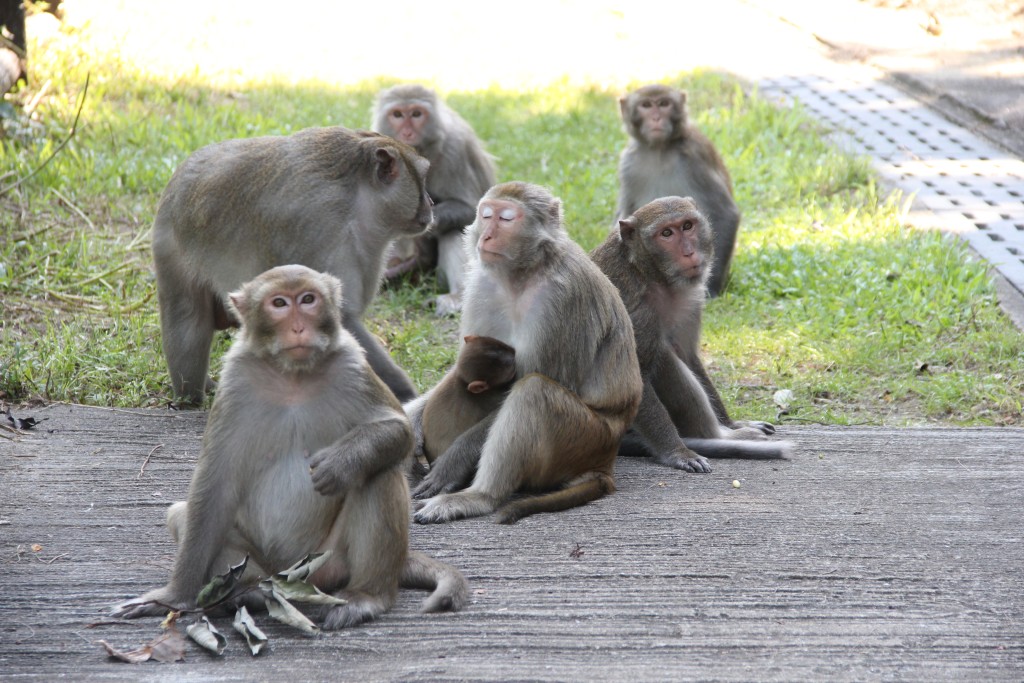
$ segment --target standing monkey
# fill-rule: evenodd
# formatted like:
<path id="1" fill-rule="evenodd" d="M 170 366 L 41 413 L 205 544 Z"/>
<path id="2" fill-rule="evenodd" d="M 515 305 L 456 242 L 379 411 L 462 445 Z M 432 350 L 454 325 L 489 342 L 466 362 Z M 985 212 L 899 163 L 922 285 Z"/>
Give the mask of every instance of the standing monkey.
<path id="1" fill-rule="evenodd" d="M 508 388 L 516 378 L 515 349 L 495 338 L 469 335 L 465 339 L 455 366 L 443 379 L 425 404 L 422 417 L 423 429 L 423 452 L 428 462 L 433 462 L 450 447 L 457 438 L 496 411 L 504 400 Z"/>
<path id="2" fill-rule="evenodd" d="M 270 267 L 297 262 L 342 278 L 345 290 L 341 321 L 366 352 L 371 366 L 401 401 L 417 395 L 410 380 L 361 320 L 378 289 L 387 249 L 394 238 L 422 233 L 433 219 L 425 182 L 429 163 L 408 146 L 379 134 L 336 127 L 308 129 L 289 136 L 229 140 L 199 149 L 177 168 L 162 196 L 154 223 L 153 244 L 164 351 L 176 396 L 199 403 L 212 383 L 207 375 L 210 347 L 215 329 L 225 329 L 233 322 L 225 306 L 226 294 Z"/>
<path id="3" fill-rule="evenodd" d="M 434 203 L 435 221 L 431 232 L 415 240 L 401 240 L 396 245 L 397 263 L 389 266 L 387 277 L 393 277 L 417 268 L 430 269 L 437 266 L 440 284 L 450 292 L 437 298 L 437 314 L 446 315 L 460 309 L 466 259 L 462 244 L 463 231 L 474 219 L 477 202 L 497 180 L 493 158 L 486 152 L 470 125 L 431 90 L 418 84 L 396 85 L 379 93 L 372 114 L 372 129 L 413 146 L 431 165 L 427 177 L 427 189 Z"/>
<path id="4" fill-rule="evenodd" d="M 730 175 L 713 143 L 694 126 L 689 124 L 686 103 L 686 92 L 659 85 L 647 85 L 619 99 L 621 116 L 631 140 L 621 154 L 618 171 L 620 184 L 616 221 L 624 219 L 643 205 L 659 197 L 675 195 L 694 198 L 710 222 L 714 238 L 714 259 L 707 285 L 710 296 L 718 296 L 727 284 L 731 260 L 737 237 L 740 214 L 734 199 Z"/>
<path id="5" fill-rule="evenodd" d="M 413 495 L 425 499 L 414 517 L 418 523 L 439 522 L 486 514 L 498 508 L 519 490 L 540 493 L 502 506 L 497 520 L 508 524 L 535 512 L 561 510 L 588 502 L 614 491 L 613 468 L 621 437 L 634 418 L 640 400 L 642 385 L 628 313 L 614 287 L 563 228 L 561 202 L 544 188 L 518 181 L 492 187 L 479 203 L 476 219 L 466 235 L 467 250 L 472 250 L 460 334 L 497 337 L 515 349 L 516 380 L 497 413 L 460 436 L 479 440 L 483 449 L 448 449 L 435 463 Z M 437 388 L 405 406 L 417 434 L 422 435 L 423 408 Z M 449 494 L 475 469 L 470 487 Z"/>
<path id="6" fill-rule="evenodd" d="M 714 245 L 709 223 L 690 198 L 664 197 L 638 208 L 634 214 L 619 221 L 619 228 L 591 253 L 594 261 L 617 287 L 631 316 L 644 385 L 642 401 L 632 431 L 656 462 L 695 473 L 712 471 L 704 456 L 773 459 L 788 457 L 790 443 L 763 441 L 775 428 L 764 422 L 732 423 L 699 358 L 700 313 L 704 303 L 706 281 Z"/>
<path id="7" fill-rule="evenodd" d="M 179 547 L 169 584 L 115 608 L 116 615 L 130 618 L 195 607 L 198 592 L 215 575 L 249 555 L 245 582 L 281 571 L 312 552 L 332 551 L 329 561 L 310 578 L 317 587 L 348 599 L 347 604 L 331 607 L 323 620 L 328 630 L 353 625 L 375 618 L 393 605 L 398 587 L 434 587 L 423 611 L 461 608 L 467 600 L 466 581 L 455 568 L 408 549 L 409 494 L 404 471 L 414 442 L 411 428 L 394 396 L 368 366 L 364 352 L 341 324 L 341 281 L 297 264 L 270 269 L 230 295 L 229 306 L 243 326 L 225 359 L 223 375 L 204 433 L 202 448 L 186 502 L 174 503 L 167 512 L 168 526 Z"/>

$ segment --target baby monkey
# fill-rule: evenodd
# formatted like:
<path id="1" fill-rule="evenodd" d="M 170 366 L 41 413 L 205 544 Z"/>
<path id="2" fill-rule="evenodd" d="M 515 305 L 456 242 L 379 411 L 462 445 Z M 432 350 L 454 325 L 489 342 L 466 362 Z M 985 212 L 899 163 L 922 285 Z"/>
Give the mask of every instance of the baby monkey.
<path id="1" fill-rule="evenodd" d="M 516 377 L 515 349 L 493 337 L 466 335 L 453 372 L 448 375 L 431 395 L 424 408 L 423 419 L 423 453 L 428 462 L 432 463 L 462 435 L 497 411 Z"/>

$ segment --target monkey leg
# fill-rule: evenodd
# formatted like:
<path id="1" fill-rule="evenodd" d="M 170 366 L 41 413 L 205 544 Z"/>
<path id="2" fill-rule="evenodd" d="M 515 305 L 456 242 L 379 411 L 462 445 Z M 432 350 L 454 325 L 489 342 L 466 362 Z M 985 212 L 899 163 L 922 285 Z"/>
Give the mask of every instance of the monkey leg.
<path id="1" fill-rule="evenodd" d="M 666 354 L 655 372 L 651 373 L 649 379 L 658 399 L 666 410 L 681 437 L 709 438 L 721 438 L 725 430 L 720 426 L 712 405 L 699 380 L 685 363 L 674 356 Z"/>
<path id="2" fill-rule="evenodd" d="M 211 346 L 216 324 L 216 296 L 212 291 L 191 282 L 188 274 L 173 260 L 161 260 L 157 273 L 158 296 L 163 349 L 175 395 L 183 400 L 196 404 L 202 403 L 210 381 L 207 373 Z"/>
<path id="3" fill-rule="evenodd" d="M 373 478 L 364 486 L 352 489 L 347 495 L 338 520 L 329 538 L 330 548 L 344 558 L 349 580 L 343 590 L 335 592 L 338 596 L 348 600 L 347 604 L 331 607 L 324 616 L 324 629 L 333 630 L 361 624 L 382 614 L 393 605 L 408 552 L 408 533 L 409 495 L 404 473 L 397 468 L 384 472 Z M 318 575 L 315 581 L 319 586 L 324 580 Z"/>
<path id="4" fill-rule="evenodd" d="M 530 373 L 516 382 L 498 413 L 484 445 L 474 482 L 464 491 L 436 496 L 424 502 L 414 517 L 418 523 L 440 522 L 487 514 L 521 488 L 538 491 L 550 491 L 590 472 L 606 476 L 610 482 L 620 434 L 608 421 L 590 409 L 577 395 L 551 379 L 537 373 Z M 543 509 L 531 510 L 525 499 L 516 503 L 526 514 Z M 594 498 L 579 497 L 581 503 Z"/>
<path id="5" fill-rule="evenodd" d="M 412 494 L 414 499 L 426 499 L 442 493 L 449 493 L 464 487 L 470 483 L 477 468 L 490 428 L 493 423 L 495 415 L 491 414 L 462 434 L 431 464 L 429 472 L 414 490 Z"/>
<path id="6" fill-rule="evenodd" d="M 439 287 L 449 293 L 437 297 L 435 311 L 438 316 L 445 316 L 452 315 L 461 310 L 467 257 L 463 244 L 463 232 L 459 230 L 440 235 L 437 239 L 438 251 L 437 278 Z"/>

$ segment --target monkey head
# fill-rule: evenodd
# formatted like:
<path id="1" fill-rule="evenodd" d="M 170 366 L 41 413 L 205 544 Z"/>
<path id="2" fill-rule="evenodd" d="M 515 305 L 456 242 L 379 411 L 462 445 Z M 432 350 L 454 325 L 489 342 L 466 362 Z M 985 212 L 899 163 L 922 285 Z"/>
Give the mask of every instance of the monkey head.
<path id="1" fill-rule="evenodd" d="M 713 258 L 713 236 L 708 219 L 698 210 L 692 198 L 673 197 L 659 198 L 641 207 L 632 215 L 618 222 L 621 241 L 628 247 L 630 261 L 642 271 L 656 271 L 652 275 L 660 275 L 663 280 L 669 283 L 703 284 L 709 274 L 709 268 Z"/>
<path id="2" fill-rule="evenodd" d="M 417 85 L 400 85 L 383 91 L 379 94 L 376 107 L 377 117 L 376 127 L 382 132 L 415 148 L 421 152 L 427 142 L 436 144 L 439 128 L 434 120 L 438 108 L 436 94 L 430 89 Z"/>
<path id="3" fill-rule="evenodd" d="M 565 236 L 562 220 L 562 202 L 545 188 L 520 181 L 515 181 L 493 186 L 479 202 L 475 221 L 467 230 L 467 237 L 481 263 L 495 265 L 515 271 L 531 272 L 547 255 L 553 243 Z"/>
<path id="4" fill-rule="evenodd" d="M 659 85 L 648 85 L 632 92 L 619 100 L 622 119 L 629 134 L 638 141 L 653 147 L 657 147 L 682 137 L 686 122 L 686 92 Z"/>
<path id="5" fill-rule="evenodd" d="M 229 306 L 242 324 L 240 342 L 249 350 L 287 372 L 300 372 L 312 370 L 319 366 L 326 354 L 340 347 L 341 316 L 341 281 L 328 273 L 319 273 L 302 265 L 285 265 L 266 271 L 229 295 Z"/>

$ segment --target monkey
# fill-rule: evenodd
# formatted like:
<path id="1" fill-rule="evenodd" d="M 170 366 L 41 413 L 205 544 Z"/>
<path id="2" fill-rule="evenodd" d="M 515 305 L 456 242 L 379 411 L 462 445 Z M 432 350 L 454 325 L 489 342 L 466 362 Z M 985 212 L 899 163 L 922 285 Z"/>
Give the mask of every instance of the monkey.
<path id="1" fill-rule="evenodd" d="M 619 230 L 610 234 L 591 254 L 593 260 L 616 286 L 630 314 L 643 381 L 643 398 L 629 438 L 625 439 L 624 453 L 637 445 L 658 463 L 691 472 L 711 472 L 706 456 L 764 459 L 787 459 L 792 446 L 787 442 L 766 442 L 767 435 L 775 432 L 774 426 L 764 422 L 733 423 L 699 358 L 700 313 L 704 303 L 704 285 L 709 273 L 715 243 L 708 220 L 692 199 L 673 196 L 653 200 L 619 222 Z"/>
<path id="2" fill-rule="evenodd" d="M 426 270 L 437 268 L 439 285 L 449 293 L 437 297 L 435 311 L 440 315 L 453 314 L 461 308 L 466 258 L 462 245 L 463 230 L 474 220 L 476 204 L 487 189 L 496 184 L 496 169 L 493 157 L 487 153 L 471 126 L 432 90 L 417 84 L 403 84 L 378 92 L 372 113 L 372 129 L 412 146 L 431 163 L 427 178 L 427 190 L 434 202 L 435 221 L 430 232 L 418 238 L 396 241 L 393 254 L 394 266 L 390 264 L 385 277 L 394 278 L 415 269 Z"/>
<path id="3" fill-rule="evenodd" d="M 469 261 L 460 335 L 492 336 L 515 348 L 516 378 L 496 413 L 469 430 L 432 464 L 431 470 L 412 494 L 420 500 L 413 520 L 419 523 L 434 523 L 497 512 L 498 523 L 512 523 L 532 513 L 562 510 L 589 502 L 615 491 L 613 469 L 621 438 L 633 420 L 640 403 L 642 384 L 628 313 L 613 285 L 569 236 L 563 224 L 562 202 L 544 187 L 513 180 L 490 188 L 479 203 L 476 216 L 465 237 Z M 404 406 L 421 449 L 424 405 L 431 399 L 436 387 Z M 456 448 L 463 438 L 482 445 L 478 448 Z M 517 492 L 538 494 L 507 502 Z M 471 475 L 471 484 L 463 490 L 454 490 Z"/>
<path id="4" fill-rule="evenodd" d="M 179 547 L 169 583 L 114 608 L 113 615 L 131 618 L 195 607 L 198 591 L 217 573 L 250 556 L 242 581 L 248 583 L 285 569 L 311 552 L 332 550 L 331 558 L 310 578 L 316 587 L 349 600 L 347 604 L 330 607 L 322 619 L 327 630 L 351 626 L 373 619 L 392 607 L 399 586 L 435 589 L 424 603 L 423 611 L 460 610 L 468 599 L 467 583 L 458 569 L 408 549 L 410 503 L 405 471 L 413 449 L 413 433 L 398 401 L 369 366 L 363 349 L 341 323 L 342 283 L 337 277 L 298 265 L 285 265 L 264 272 L 229 295 L 228 306 L 242 326 L 226 356 L 222 377 L 211 409 L 187 500 L 170 506 L 166 522 Z"/>
<path id="5" fill-rule="evenodd" d="M 423 410 L 423 451 L 427 462 L 433 462 L 462 434 L 497 410 L 503 402 L 507 389 L 516 378 L 515 349 L 495 338 L 469 335 L 464 338 L 462 347 L 455 366 L 433 393 Z"/>
<path id="6" fill-rule="evenodd" d="M 621 153 L 618 168 L 620 188 L 616 213 L 616 223 L 630 215 L 641 206 L 661 196 L 691 196 L 709 219 L 714 236 L 715 254 L 707 284 L 708 294 L 713 297 L 718 296 L 727 284 L 740 221 L 740 213 L 734 199 L 731 178 L 722 158 L 712 142 L 688 120 L 686 92 L 659 85 L 646 85 L 619 99 L 621 117 L 631 140 Z"/>
<path id="7" fill-rule="evenodd" d="M 201 403 L 207 390 L 214 386 L 207 374 L 213 331 L 235 325 L 225 305 L 225 294 L 276 264 L 299 263 L 341 278 L 346 288 L 341 321 L 366 352 L 370 365 L 402 402 L 417 396 L 413 383 L 361 321 L 364 313 L 375 295 L 382 276 L 386 251 L 393 238 L 421 234 L 434 219 L 425 184 L 429 163 L 404 143 L 372 132 L 330 127 L 307 129 L 291 135 L 228 140 L 203 147 L 178 166 L 162 195 L 154 222 L 152 244 L 156 274 L 163 347 L 174 392 L 186 402 Z"/>

